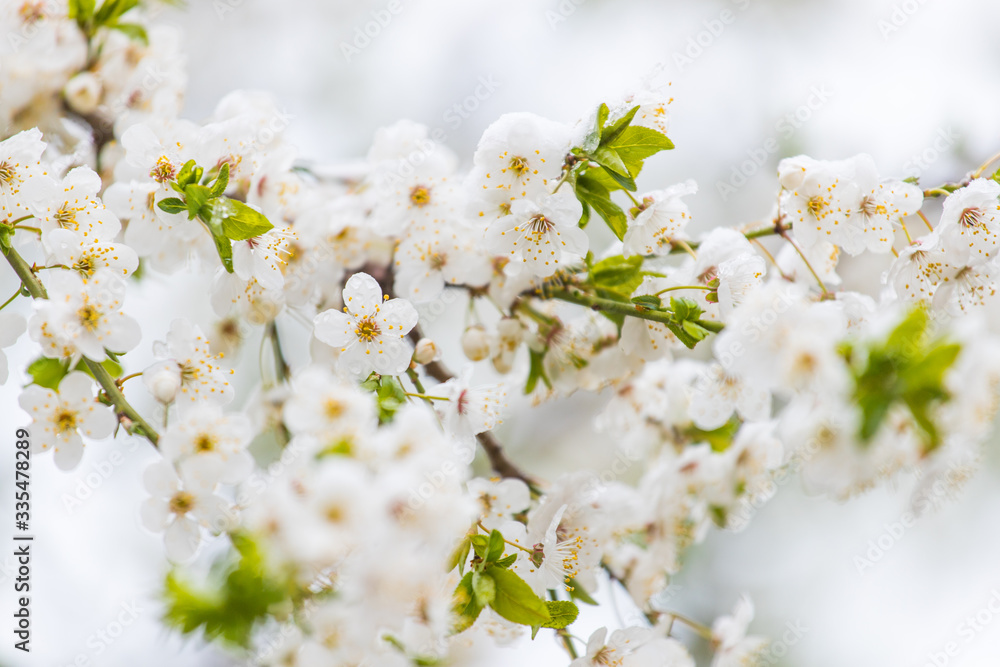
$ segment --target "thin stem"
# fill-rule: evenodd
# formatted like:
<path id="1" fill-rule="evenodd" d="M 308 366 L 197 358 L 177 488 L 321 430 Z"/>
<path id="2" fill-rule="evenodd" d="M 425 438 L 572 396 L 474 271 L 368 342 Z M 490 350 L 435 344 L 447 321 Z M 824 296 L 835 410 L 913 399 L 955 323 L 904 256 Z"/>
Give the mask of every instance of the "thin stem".
<path id="1" fill-rule="evenodd" d="M 627 190 L 623 190 L 625 193 L 636 207 L 640 207 L 643 205 Z"/>
<path id="2" fill-rule="evenodd" d="M 796 251 L 817 282 L 824 295 L 830 294 L 825 285 L 801 249 L 789 235 L 784 230 L 780 234 Z"/>
<path id="3" fill-rule="evenodd" d="M 530 554 L 534 553 L 533 551 L 524 547 L 520 545 L 515 542 L 510 541 L 505 538 L 502 538 L 505 543 L 523 551 Z M 477 523 L 477 526 L 487 534 L 491 534 L 492 531 L 486 528 L 481 521 Z"/>
<path id="4" fill-rule="evenodd" d="M 689 243 L 683 240 L 675 240 L 674 243 L 687 253 L 694 259 L 697 260 L 697 255 L 695 251 Z"/>
<path id="5" fill-rule="evenodd" d="M 716 291 L 716 288 L 699 285 L 685 285 L 679 286 L 669 287 L 659 291 L 653 295 L 658 296 L 667 292 L 682 290 L 703 290 L 711 292 Z"/>
<path id="6" fill-rule="evenodd" d="M 751 243 L 755 245 L 765 256 L 775 268 L 784 280 L 789 281 L 793 279 L 784 272 L 772 254 L 759 239 L 756 238 L 750 239 Z"/>
<path id="7" fill-rule="evenodd" d="M 417 393 L 405 392 L 405 396 L 427 400 L 433 400 L 450 401 L 451 399 L 447 397 L 443 397 L 437 396 L 427 395 L 423 393 Z"/>
<path id="8" fill-rule="evenodd" d="M 21 292 L 21 287 L 19 286 L 12 296 L 8 299 L 0 306 L 0 310 L 2 310 L 19 296 Z"/>
<path id="9" fill-rule="evenodd" d="M 127 401 L 115 381 L 104 367 L 99 363 L 84 357 L 84 361 L 91 373 L 103 389 L 107 397 L 115 407 L 120 415 L 127 417 L 132 423 L 130 432 L 141 434 L 156 447 L 159 436 Z M 40 299 L 47 299 L 47 293 L 44 287 L 21 256 L 11 247 L 4 252 L 5 257 L 33 298 Z"/>
<path id="10" fill-rule="evenodd" d="M 290 370 L 281 350 L 280 339 L 276 324 L 273 320 L 268 325 L 266 330 L 267 335 L 271 342 L 275 366 L 276 380 L 278 384 L 285 382 L 290 374 Z"/>
<path id="11" fill-rule="evenodd" d="M 12 227 L 17 227 L 20 222 L 30 219 L 34 218 L 34 216 L 30 214 L 21 217 L 8 223 Z"/>
<path id="12" fill-rule="evenodd" d="M 578 292 L 566 290 L 560 290 L 550 293 L 551 298 L 557 299 L 587 307 L 593 310 L 618 314 L 661 323 L 674 327 L 678 326 L 671 312 L 651 309 L 634 304 L 610 300 Z M 721 323 L 703 320 L 696 320 L 697 324 L 710 331 L 717 333 L 722 331 L 723 327 Z"/>
<path id="13" fill-rule="evenodd" d="M 159 434 L 148 424 L 128 402 L 110 374 L 101 364 L 90 359 L 84 358 L 85 363 L 117 410 L 119 414 L 128 418 L 132 423 L 131 427 L 127 427 L 130 433 L 137 433 L 147 438 L 154 446 L 158 445 Z"/>
<path id="14" fill-rule="evenodd" d="M 422 394 L 427 393 L 421 381 L 420 380 L 419 375 L 412 366 L 406 370 L 407 375 L 411 381 L 418 392 Z"/>
<path id="15" fill-rule="evenodd" d="M 567 652 L 573 660 L 578 659 L 579 655 L 572 641 L 573 637 L 565 628 L 556 630 L 556 634 L 560 637 Z M 557 601 L 558 597 L 554 591 L 550 591 L 549 596 L 553 601 Z"/>
<path id="16" fill-rule="evenodd" d="M 980 177 L 986 170 L 989 166 L 998 160 L 1000 160 L 1000 151 L 992 156 L 985 162 L 980 165 L 971 175 L 971 179 L 976 179 Z"/>
<path id="17" fill-rule="evenodd" d="M 19 226 L 15 229 L 20 230 L 27 231 L 35 233 L 41 235 L 42 232 L 40 228 L 31 226 Z"/>
<path id="18" fill-rule="evenodd" d="M 926 216 L 923 212 L 918 210 L 917 214 L 922 220 L 927 227 L 930 232 L 934 231 L 933 227 Z"/>
<path id="19" fill-rule="evenodd" d="M 142 375 L 144 374 L 140 372 L 136 372 L 138 373 L 133 373 L 117 379 L 116 382 L 117 385 L 122 386 L 126 381 Z"/>
<path id="20" fill-rule="evenodd" d="M 908 244 L 913 244 L 913 240 L 909 232 L 905 222 L 901 217 L 900 219 L 900 223 L 906 237 L 908 241 Z"/>
<path id="21" fill-rule="evenodd" d="M 681 622 L 691 628 L 700 636 L 711 642 L 714 638 L 711 628 L 705 625 L 676 612 L 660 612 L 668 616 L 673 620 L 676 620 Z"/>

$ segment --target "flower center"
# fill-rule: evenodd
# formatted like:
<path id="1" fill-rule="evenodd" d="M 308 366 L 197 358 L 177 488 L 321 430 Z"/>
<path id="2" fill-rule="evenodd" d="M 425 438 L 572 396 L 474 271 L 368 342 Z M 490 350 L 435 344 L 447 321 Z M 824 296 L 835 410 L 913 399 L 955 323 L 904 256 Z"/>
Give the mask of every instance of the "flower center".
<path id="1" fill-rule="evenodd" d="M 76 222 L 76 209 L 70 207 L 65 203 L 54 216 L 54 219 L 59 226 L 59 227 L 69 229 L 76 229 L 78 226 Z"/>
<path id="2" fill-rule="evenodd" d="M 517 156 L 515 156 L 510 160 L 509 169 L 519 178 L 523 176 L 529 169 L 529 164 L 526 158 Z"/>
<path id="3" fill-rule="evenodd" d="M 160 156 L 157 160 L 156 164 L 151 170 L 149 175 L 156 181 L 161 183 L 174 180 L 176 173 L 176 169 L 166 156 Z"/>
<path id="4" fill-rule="evenodd" d="M 423 207 L 429 204 L 431 199 L 430 189 L 425 186 L 419 185 L 412 188 L 409 197 L 412 204 L 418 207 Z"/>
<path id="5" fill-rule="evenodd" d="M 96 264 L 92 257 L 88 255 L 82 255 L 76 262 L 73 268 L 88 277 L 90 277 L 96 272 Z"/>
<path id="6" fill-rule="evenodd" d="M 214 451 L 216 444 L 216 439 L 212 434 L 206 433 L 202 433 L 194 440 L 195 451 L 201 453 Z"/>
<path id="7" fill-rule="evenodd" d="M 330 398 L 324 403 L 324 414 L 331 420 L 339 418 L 344 412 L 344 408 L 343 404 L 335 399 Z"/>
<path id="8" fill-rule="evenodd" d="M 431 253 L 429 259 L 429 264 L 432 270 L 441 270 L 447 263 L 447 256 L 442 253 Z"/>
<path id="9" fill-rule="evenodd" d="M 67 409 L 61 409 L 56 415 L 54 421 L 59 432 L 63 433 L 74 430 L 77 425 L 77 417 L 76 413 Z"/>
<path id="10" fill-rule="evenodd" d="M 982 224 L 983 212 L 982 210 L 976 207 L 970 207 L 963 210 L 959 218 L 959 222 L 965 226 L 968 227 L 980 226 Z"/>
<path id="11" fill-rule="evenodd" d="M 183 515 L 193 509 L 195 502 L 193 495 L 187 492 L 182 491 L 175 494 L 169 501 L 169 508 L 172 513 L 179 515 Z"/>
<path id="12" fill-rule="evenodd" d="M 528 221 L 528 229 L 530 233 L 537 234 L 544 234 L 554 229 L 555 225 L 547 218 L 541 214 L 537 214 Z"/>
<path id="13" fill-rule="evenodd" d="M 24 2 L 19 9 L 19 14 L 22 21 L 26 24 L 32 24 L 45 19 L 44 2 Z"/>
<path id="14" fill-rule="evenodd" d="M 346 513 L 341 505 L 336 504 L 332 504 L 327 506 L 324 513 L 325 518 L 332 523 L 342 523 L 346 517 Z"/>
<path id="15" fill-rule="evenodd" d="M 97 330 L 101 317 L 101 313 L 91 305 L 87 304 L 78 311 L 78 318 L 82 327 L 92 332 Z"/>
<path id="16" fill-rule="evenodd" d="M 14 167 L 10 166 L 6 161 L 0 161 L 0 184 L 8 185 L 14 180 L 16 173 Z"/>
<path id="17" fill-rule="evenodd" d="M 886 215 L 887 211 L 884 205 L 878 204 L 875 198 L 869 195 L 863 198 L 860 205 L 860 209 L 864 216 L 870 218 L 876 215 Z"/>
<path id="18" fill-rule="evenodd" d="M 371 342 L 381 333 L 377 322 L 371 315 L 358 320 L 355 331 L 356 334 L 359 339 L 366 342 Z"/>
<path id="19" fill-rule="evenodd" d="M 818 218 L 822 216 L 827 204 L 826 200 L 821 196 L 817 195 L 810 198 L 807 203 L 807 208 L 814 217 Z"/>

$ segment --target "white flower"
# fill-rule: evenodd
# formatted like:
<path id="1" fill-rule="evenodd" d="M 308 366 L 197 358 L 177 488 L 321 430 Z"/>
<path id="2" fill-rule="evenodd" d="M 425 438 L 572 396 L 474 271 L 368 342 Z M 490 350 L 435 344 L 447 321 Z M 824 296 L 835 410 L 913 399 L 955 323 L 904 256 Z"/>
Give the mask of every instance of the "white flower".
<path id="1" fill-rule="evenodd" d="M 408 227 L 395 252 L 395 283 L 397 292 L 416 302 L 428 302 L 440 296 L 445 286 L 461 284 L 466 286 L 479 287 L 486 285 L 492 276 L 492 265 L 489 257 L 483 252 L 480 241 L 481 235 L 474 230 L 448 218 L 449 217 L 420 218 Z"/>
<path id="2" fill-rule="evenodd" d="M 24 318 L 17 314 L 0 312 L 0 384 L 6 383 L 9 372 L 7 359 L 2 349 L 10 346 L 16 343 L 21 334 L 26 330 L 26 322 Z"/>
<path id="3" fill-rule="evenodd" d="M 745 594 L 738 601 L 731 615 L 718 618 L 713 625 L 712 632 L 714 641 L 717 645 L 712 667 L 737 667 L 760 664 L 764 656 L 769 643 L 766 638 L 746 635 L 747 629 L 754 616 L 753 604 Z"/>
<path id="4" fill-rule="evenodd" d="M 284 423 L 293 434 L 308 434 L 314 436 L 322 447 L 329 447 L 346 442 L 352 447 L 377 426 L 376 406 L 371 394 L 363 391 L 335 376 L 323 367 L 308 367 L 294 377 L 291 383 L 292 390 L 283 407 Z"/>
<path id="5" fill-rule="evenodd" d="M 694 667 L 695 663 L 683 645 L 675 639 L 659 637 L 650 628 L 631 627 L 614 631 L 609 638 L 606 626 L 595 631 L 588 640 L 586 654 L 570 663 L 570 667 L 596 667 L 613 665 L 619 667 Z"/>
<path id="6" fill-rule="evenodd" d="M 967 186 L 957 190 L 947 197 L 943 206 L 940 223 L 935 230 L 939 235 L 944 249 L 955 255 L 957 264 L 966 265 L 982 263 L 995 256 L 1000 242 L 1000 184 L 991 179 L 976 179 Z"/>
<path id="7" fill-rule="evenodd" d="M 475 478 L 468 481 L 467 486 L 469 494 L 479 500 L 482 523 L 489 529 L 497 529 L 502 525 L 513 520 L 514 515 L 528 509 L 531 501 L 530 490 L 523 481 L 513 478 L 507 478 L 499 480 L 489 480 L 481 478 Z"/>
<path id="8" fill-rule="evenodd" d="M 275 228 L 260 236 L 245 240 L 233 242 L 233 268 L 236 275 L 247 281 L 254 279 L 265 289 L 280 290 L 284 285 L 283 267 L 287 264 L 290 244 L 295 238 L 295 233 L 290 229 L 281 229 Z"/>
<path id="9" fill-rule="evenodd" d="M 690 221 L 691 215 L 687 206 L 680 197 L 697 193 L 697 184 L 690 180 L 683 183 L 650 193 L 643 197 L 641 205 L 630 212 L 631 219 L 623 240 L 625 256 L 638 255 L 664 255 L 670 253 L 673 240 L 682 239 L 687 225 Z"/>
<path id="10" fill-rule="evenodd" d="M 187 479 L 198 479 L 210 486 L 218 482 L 234 484 L 244 480 L 250 473 L 253 467 L 253 460 L 247 449 L 254 432 L 249 419 L 241 413 L 223 414 L 221 407 L 204 403 L 197 403 L 185 407 L 161 435 L 159 446 L 164 455 L 173 462 Z"/>
<path id="11" fill-rule="evenodd" d="M 72 470 L 81 460 L 84 446 L 81 435 L 91 439 L 98 439 L 110 436 L 116 424 L 115 414 L 95 400 L 93 394 L 93 380 L 83 372 L 71 372 L 60 381 L 58 393 L 34 384 L 29 386 L 20 394 L 19 405 L 32 416 L 32 451 L 37 452 L 53 451 L 56 466 L 62 470 Z"/>
<path id="12" fill-rule="evenodd" d="M 78 233 L 84 241 L 112 241 L 121 229 L 121 224 L 113 212 L 107 210 L 99 195 L 102 185 L 100 176 L 88 167 L 78 167 L 69 171 L 58 186 L 58 191 L 35 206 L 34 211 L 42 232 L 43 242 L 50 248 L 56 248 L 58 243 L 53 241 L 50 236 L 54 230 L 62 229 Z"/>
<path id="13" fill-rule="evenodd" d="M 35 214 L 34 205 L 51 197 L 56 187 L 39 162 L 46 147 L 40 131 L 36 128 L 18 133 L 0 143 L 0 220 L 11 221 Z"/>
<path id="14" fill-rule="evenodd" d="M 343 291 L 344 313 L 329 309 L 317 315 L 314 321 L 316 338 L 340 351 L 338 364 L 341 369 L 356 377 L 366 376 L 372 372 L 389 375 L 400 375 L 409 365 L 413 349 L 405 337 L 418 321 L 417 312 L 408 301 L 401 299 L 383 300 L 382 291 L 375 279 L 364 273 L 356 273 L 348 280 Z"/>
<path id="15" fill-rule="evenodd" d="M 471 386 L 473 368 L 472 364 L 465 364 L 459 377 L 447 381 L 434 388 L 434 393 L 450 400 L 436 402 L 435 407 L 442 418 L 442 422 L 446 432 L 460 441 L 467 442 L 473 440 L 476 435 L 494 428 L 501 423 L 501 412 L 505 405 L 506 393 L 502 384 Z"/>
<path id="16" fill-rule="evenodd" d="M 202 540 L 202 526 L 216 533 L 226 529 L 231 520 L 231 512 L 226 501 L 221 497 L 213 493 L 214 486 L 185 476 L 179 478 L 170 462 L 161 460 L 147 468 L 143 475 L 144 486 L 151 495 L 141 506 L 140 512 L 143 525 L 152 532 L 164 532 L 164 541 L 168 558 L 176 562 L 187 561 L 195 555 Z"/>
<path id="17" fill-rule="evenodd" d="M 960 267 L 952 264 L 956 261 L 955 253 L 950 253 L 944 249 L 939 233 L 935 232 L 920 238 L 902 250 L 894 261 L 883 280 L 892 287 L 897 297 L 908 300 L 930 302 L 941 283 L 949 280 L 951 276 L 958 272 Z"/>
<path id="18" fill-rule="evenodd" d="M 213 355 L 210 350 L 210 344 L 199 327 L 182 318 L 174 319 L 164 342 L 156 341 L 153 346 L 154 355 L 160 360 L 143 371 L 143 380 L 150 392 L 162 403 L 171 403 L 179 392 L 191 402 L 207 401 L 222 405 L 231 401 L 234 394 L 232 387 L 226 378 L 235 372 L 231 369 L 225 370 L 218 362 L 222 355 Z"/>
<path id="19" fill-rule="evenodd" d="M 727 371 L 719 364 L 715 363 L 705 369 L 691 388 L 688 410 L 692 420 L 698 428 L 709 431 L 722 427 L 730 418 L 735 410 L 739 413 L 740 417 L 749 421 L 757 421 L 769 418 L 771 407 L 771 396 L 769 391 L 744 381 L 738 376 Z"/>
<path id="20" fill-rule="evenodd" d="M 568 152 L 572 130 L 566 126 L 528 113 L 513 113 L 502 116 L 484 132 L 474 156 L 474 166 L 467 181 L 467 188 L 472 201 L 470 210 L 474 216 L 488 221 L 509 213 L 514 202 L 523 198 L 533 199 L 545 195 L 560 177 L 564 156 Z"/>
<path id="21" fill-rule="evenodd" d="M 853 255 L 865 248 L 875 253 L 888 253 L 892 249 L 894 234 L 894 224 L 901 224 L 902 219 L 915 213 L 920 210 L 923 200 L 922 190 L 915 185 L 897 180 L 879 180 L 874 161 L 870 156 L 862 154 L 853 159 L 857 171 L 855 175 L 861 197 L 859 202 L 854 205 L 848 224 L 858 231 L 859 243 L 844 248 Z"/>
<path id="22" fill-rule="evenodd" d="M 854 181 L 854 165 L 852 161 L 820 162 L 804 157 L 784 159 L 779 165 L 779 180 L 786 190 L 781 197 L 781 209 L 795 230 L 796 237 L 807 248 L 823 239 L 850 249 L 856 249 L 860 232 L 847 223 L 854 209 L 855 204 L 861 200 L 860 189 Z"/>
<path id="23" fill-rule="evenodd" d="M 51 258 L 54 262 L 77 272 L 86 279 L 92 277 L 99 269 L 107 269 L 116 275 L 126 276 L 135 271 L 138 266 L 138 257 L 135 251 L 126 245 L 100 240 L 97 235 L 86 235 L 80 231 L 73 231 L 69 229 L 57 228 L 48 233 L 47 240 Z"/>
<path id="24" fill-rule="evenodd" d="M 121 311 L 125 288 L 121 280 L 106 269 L 99 269 L 89 280 L 85 280 L 77 272 L 61 270 L 51 271 L 48 281 L 48 299 L 39 299 L 34 302 L 35 312 L 28 322 L 32 338 L 43 345 L 43 351 L 49 357 L 63 357 L 81 354 L 95 361 L 106 359 L 105 349 L 119 353 L 127 352 L 137 345 L 142 335 L 138 323 Z"/>
<path id="25" fill-rule="evenodd" d="M 717 293 L 720 310 L 723 318 L 728 318 L 735 308 L 739 306 L 747 295 L 762 284 L 766 268 L 764 260 L 758 255 L 751 253 L 746 253 L 725 261 L 718 265 L 716 276 L 719 281 Z"/>
<path id="26" fill-rule="evenodd" d="M 490 223 L 485 236 L 487 246 L 491 253 L 511 261 L 506 268 L 509 273 L 518 273 L 523 267 L 532 275 L 540 277 L 552 276 L 561 265 L 565 266 L 586 253 L 589 242 L 587 236 L 578 226 L 582 208 L 578 200 L 569 191 L 561 191 L 553 195 L 543 195 L 536 201 L 518 199 L 511 205 L 510 213 Z"/>

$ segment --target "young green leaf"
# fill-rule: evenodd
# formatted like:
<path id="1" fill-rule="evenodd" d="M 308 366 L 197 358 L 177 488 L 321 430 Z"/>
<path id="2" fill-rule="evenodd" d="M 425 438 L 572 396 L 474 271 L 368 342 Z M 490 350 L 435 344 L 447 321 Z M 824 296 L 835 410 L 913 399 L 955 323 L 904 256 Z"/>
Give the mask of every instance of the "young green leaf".
<path id="1" fill-rule="evenodd" d="M 546 604 L 550 618 L 548 622 L 541 624 L 541 627 L 560 629 L 566 628 L 576 620 L 579 614 L 579 608 L 571 601 L 547 601 Z"/>
<path id="2" fill-rule="evenodd" d="M 183 212 L 187 210 L 187 206 L 183 200 L 179 198 L 172 198 L 161 199 L 156 205 L 162 210 L 168 213 L 174 214 Z"/>
<path id="3" fill-rule="evenodd" d="M 474 572 L 464 574 L 453 595 L 452 613 L 456 618 L 452 629 L 454 633 L 460 633 L 473 625 L 484 607 L 477 602 L 472 583 Z"/>
<path id="4" fill-rule="evenodd" d="M 56 391 L 62 379 L 69 371 L 68 365 L 61 360 L 44 357 L 39 357 L 28 366 L 27 372 L 32 378 L 31 383 L 46 388 Z"/>
<path id="5" fill-rule="evenodd" d="M 500 616 L 514 623 L 531 626 L 536 625 L 543 625 L 551 620 L 545 601 L 534 593 L 529 585 L 512 571 L 494 566 L 487 566 L 486 571 L 495 582 L 495 596 L 490 605 Z"/>
<path id="6" fill-rule="evenodd" d="M 222 220 L 223 233 L 230 239 L 234 241 L 240 241 L 260 236 L 273 228 L 273 226 L 264 215 L 242 202 L 235 200 L 226 200 L 233 208 Z"/>
<path id="7" fill-rule="evenodd" d="M 616 140 L 630 125 L 640 107 L 637 105 L 622 117 L 603 130 L 600 143 L 603 145 L 614 143 Z"/>
<path id="8" fill-rule="evenodd" d="M 487 551 L 485 559 L 488 562 L 493 562 L 502 557 L 505 549 L 505 543 L 502 535 L 498 530 L 494 530 L 490 533 Z"/>

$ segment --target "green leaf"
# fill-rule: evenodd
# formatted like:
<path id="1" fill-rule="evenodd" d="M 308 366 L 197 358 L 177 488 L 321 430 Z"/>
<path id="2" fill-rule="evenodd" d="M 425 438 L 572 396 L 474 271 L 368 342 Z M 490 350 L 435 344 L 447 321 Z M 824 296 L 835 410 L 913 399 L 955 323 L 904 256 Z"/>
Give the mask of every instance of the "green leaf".
<path id="1" fill-rule="evenodd" d="M 223 162 L 214 183 L 211 188 L 210 196 L 214 198 L 223 195 L 228 187 L 229 179 L 229 165 L 227 162 Z"/>
<path id="2" fill-rule="evenodd" d="M 595 125 L 586 137 L 581 148 L 583 153 L 587 154 L 591 153 L 597 149 L 601 142 L 601 137 L 604 129 L 604 125 L 609 115 L 610 111 L 607 105 L 602 103 L 598 109 L 595 120 Z"/>
<path id="3" fill-rule="evenodd" d="M 72 19 L 76 19 L 81 26 L 88 21 L 93 18 L 95 9 L 95 0 L 69 0 L 68 11 L 68 17 Z"/>
<path id="4" fill-rule="evenodd" d="M 179 198 L 172 198 L 161 199 L 156 205 L 162 210 L 168 213 L 174 214 L 183 212 L 187 210 L 187 206 L 183 200 Z"/>
<path id="5" fill-rule="evenodd" d="M 186 188 L 186 186 L 192 183 L 196 183 L 201 177 L 196 173 L 199 168 L 194 159 L 187 161 L 181 168 L 174 179 L 180 188 Z"/>
<path id="6" fill-rule="evenodd" d="M 470 539 L 472 546 L 477 556 L 481 559 L 485 560 L 487 554 L 489 549 L 489 538 L 486 536 L 477 534 L 472 536 Z"/>
<path id="7" fill-rule="evenodd" d="M 477 602 L 472 583 L 474 573 L 470 572 L 465 574 L 454 592 L 452 610 L 455 620 L 452 631 L 457 634 L 472 626 L 484 607 Z"/>
<path id="8" fill-rule="evenodd" d="M 202 215 L 204 206 L 211 198 L 211 190 L 205 186 L 195 183 L 185 185 L 185 191 L 186 205 L 189 219 L 193 219 L 197 216 Z"/>
<path id="9" fill-rule="evenodd" d="M 570 597 L 592 606 L 598 606 L 599 604 L 595 599 L 591 597 L 575 578 L 572 578 L 566 583 L 570 589 Z"/>
<path id="10" fill-rule="evenodd" d="M 629 171 L 622 159 L 614 149 L 604 146 L 602 146 L 592 154 L 592 158 L 600 165 L 605 168 L 610 170 L 616 174 L 627 177 L 629 175 Z"/>
<path id="11" fill-rule="evenodd" d="M 631 299 L 632 303 L 652 309 L 658 309 L 662 307 L 662 302 L 659 296 L 653 295 L 638 295 Z"/>
<path id="12" fill-rule="evenodd" d="M 546 605 L 550 618 L 548 622 L 541 624 L 541 627 L 560 629 L 566 628 L 576 620 L 579 614 L 579 608 L 571 601 L 547 601 Z"/>
<path id="13" fill-rule="evenodd" d="M 56 391 L 63 377 L 69 373 L 68 365 L 61 360 L 44 357 L 39 357 L 28 366 L 27 372 L 32 378 L 30 383 Z"/>
<path id="14" fill-rule="evenodd" d="M 142 25 L 134 23 L 114 23 L 108 27 L 124 34 L 134 41 L 138 42 L 147 47 L 149 43 L 147 31 Z"/>
<path id="15" fill-rule="evenodd" d="M 605 167 L 604 167 L 599 171 L 603 171 L 610 179 L 614 181 L 617 187 L 616 189 L 622 189 L 631 192 L 635 192 L 637 187 L 633 177 L 628 175 L 623 175 Z"/>
<path id="16" fill-rule="evenodd" d="M 517 558 L 517 554 L 515 553 L 507 556 L 496 561 L 496 566 L 504 568 L 508 568 L 515 563 Z"/>
<path id="17" fill-rule="evenodd" d="M 99 364 L 110 374 L 112 378 L 117 378 L 121 376 L 123 372 L 122 366 L 114 360 L 109 358 Z M 95 377 L 86 363 L 81 359 L 72 370 L 77 371 L 81 371 L 93 377 Z"/>
<path id="18" fill-rule="evenodd" d="M 223 236 L 213 234 L 213 238 L 218 254 L 223 265 L 227 272 L 233 273 L 232 244 L 230 240 Z"/>
<path id="19" fill-rule="evenodd" d="M 228 203 L 232 205 L 233 210 L 227 213 L 222 222 L 223 233 L 234 241 L 239 241 L 257 237 L 271 230 L 273 226 L 264 215 L 240 201 L 227 199 Z"/>
<path id="20" fill-rule="evenodd" d="M 694 321 L 698 319 L 704 311 L 698 305 L 695 301 L 687 297 L 672 297 L 670 301 L 671 310 L 679 321 L 686 321 L 684 320 Z"/>
<path id="21" fill-rule="evenodd" d="M 602 184 L 591 177 L 589 171 L 578 178 L 576 185 L 577 196 L 580 201 L 591 206 L 605 221 L 611 230 L 619 240 L 623 239 L 628 226 L 627 220 L 624 211 L 611 200 L 609 190 Z"/>
<path id="22" fill-rule="evenodd" d="M 95 15 L 95 23 L 100 26 L 107 25 L 117 22 L 118 18 L 139 4 L 139 0 L 105 0 Z"/>
<path id="23" fill-rule="evenodd" d="M 501 533 L 496 530 L 492 530 L 489 536 L 488 548 L 485 559 L 488 562 L 493 562 L 502 557 L 505 549 L 504 539 Z"/>
<path id="24" fill-rule="evenodd" d="M 610 126 L 606 127 L 602 133 L 600 144 L 605 145 L 613 143 L 630 125 L 640 107 L 637 105 Z"/>
<path id="25" fill-rule="evenodd" d="M 543 625 L 551 620 L 545 601 L 534 593 L 528 584 L 512 571 L 491 565 L 486 568 L 486 572 L 490 575 L 495 582 L 495 596 L 490 605 L 499 615 L 511 622 L 528 626 Z"/>
<path id="26" fill-rule="evenodd" d="M 167 575 L 165 590 L 165 622 L 188 635 L 200 629 L 207 640 L 221 639 L 235 646 L 248 647 L 256 627 L 269 619 L 273 619 L 272 610 L 288 600 L 294 589 L 294 582 L 278 577 L 267 569 L 262 555 L 256 543 L 246 535 L 238 532 L 231 535 L 234 550 L 216 563 L 207 582 L 198 588 L 183 580 L 176 569 Z"/>
<path id="27" fill-rule="evenodd" d="M 645 159 L 661 151 L 675 148 L 674 144 L 663 134 L 650 128 L 638 126 L 628 126 L 608 147 L 613 148 L 617 155 L 627 168 L 627 173 L 635 178 L 642 169 Z"/>
<path id="28" fill-rule="evenodd" d="M 593 285 L 608 288 L 624 288 L 620 290 L 629 296 L 642 281 L 641 271 L 643 263 L 643 257 L 638 255 L 625 258 L 622 254 L 604 259 L 590 268 L 590 278 Z"/>
<path id="29" fill-rule="evenodd" d="M 529 349 L 529 357 L 530 363 L 529 372 L 524 392 L 526 394 L 532 393 L 535 389 L 539 380 L 543 382 L 547 388 L 551 389 L 551 383 L 544 369 L 544 352 L 541 352 Z"/>
<path id="30" fill-rule="evenodd" d="M 716 429 L 709 431 L 702 430 L 692 425 L 683 430 L 684 437 L 685 436 L 694 442 L 704 442 L 708 443 L 713 451 L 719 453 L 723 452 L 729 449 L 742 423 L 740 419 L 734 415 L 722 426 Z"/>
<path id="31" fill-rule="evenodd" d="M 470 535 L 466 535 L 460 542 L 453 551 L 449 559 L 446 571 L 449 572 L 457 567 L 460 573 L 463 573 L 465 564 L 468 559 L 468 555 L 471 548 L 471 544 Z"/>

